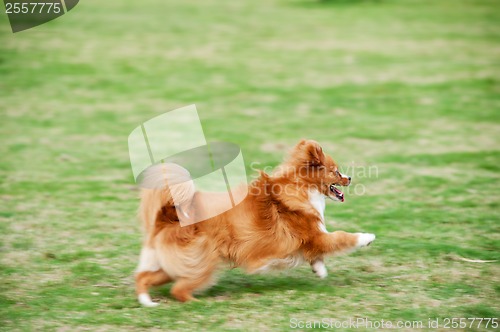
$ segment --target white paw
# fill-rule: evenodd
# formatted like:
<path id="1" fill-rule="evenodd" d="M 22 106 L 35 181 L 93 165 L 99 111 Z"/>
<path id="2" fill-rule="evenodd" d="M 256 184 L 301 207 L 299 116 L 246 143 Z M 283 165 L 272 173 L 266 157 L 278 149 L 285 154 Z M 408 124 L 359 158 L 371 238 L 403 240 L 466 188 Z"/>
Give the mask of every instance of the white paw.
<path id="1" fill-rule="evenodd" d="M 142 293 L 138 295 L 138 300 L 140 303 L 142 305 L 146 307 L 155 307 L 159 305 L 159 303 L 153 302 L 150 297 L 149 294 L 145 293 Z"/>
<path id="2" fill-rule="evenodd" d="M 323 278 L 327 277 L 328 273 L 327 272 L 326 266 L 325 266 L 323 261 L 316 261 L 312 266 L 313 271 L 319 278 Z"/>
<path id="3" fill-rule="evenodd" d="M 364 247 L 369 245 L 374 241 L 376 237 L 374 234 L 366 233 L 358 233 L 358 237 L 357 246 L 359 248 Z"/>

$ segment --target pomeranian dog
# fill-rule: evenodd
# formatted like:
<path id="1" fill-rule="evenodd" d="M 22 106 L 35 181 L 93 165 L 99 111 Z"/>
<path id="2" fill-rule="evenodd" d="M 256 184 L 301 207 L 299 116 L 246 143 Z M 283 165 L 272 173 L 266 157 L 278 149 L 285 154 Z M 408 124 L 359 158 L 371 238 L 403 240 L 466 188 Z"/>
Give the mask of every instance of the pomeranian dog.
<path id="1" fill-rule="evenodd" d="M 148 291 L 151 286 L 157 286 L 174 281 L 171 291 L 172 296 L 181 302 L 195 300 L 193 293 L 208 287 L 214 283 L 216 270 L 225 262 L 251 273 L 264 272 L 271 269 L 291 268 L 305 262 L 310 264 L 314 273 L 322 279 L 328 275 L 323 260 L 326 255 L 344 254 L 368 245 L 375 240 L 375 235 L 366 233 L 348 233 L 343 231 L 327 232 L 324 219 L 325 197 L 344 202 L 344 195 L 336 186 L 350 186 L 351 178 L 340 173 L 337 164 L 330 156 L 325 154 L 317 142 L 310 140 L 301 140 L 292 150 L 289 158 L 270 175 L 262 172 L 259 177 L 248 185 L 248 193 L 241 203 L 221 214 L 200 222 L 181 227 L 172 195 L 168 188 L 142 189 L 141 195 L 140 214 L 145 236 L 136 275 L 136 291 L 140 304 L 150 307 L 159 304 L 152 301 Z M 182 193 L 187 205 L 196 204 L 198 197 L 205 195 L 197 190 L 187 181 Z M 180 166 L 172 169 L 182 174 L 187 172 Z M 177 201 L 177 205 L 184 203 Z"/>

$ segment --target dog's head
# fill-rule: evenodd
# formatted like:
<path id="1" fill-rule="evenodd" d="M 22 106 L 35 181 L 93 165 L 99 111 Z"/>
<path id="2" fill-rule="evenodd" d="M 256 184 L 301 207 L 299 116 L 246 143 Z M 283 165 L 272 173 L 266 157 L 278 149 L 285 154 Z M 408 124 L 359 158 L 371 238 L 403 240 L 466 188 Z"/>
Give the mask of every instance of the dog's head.
<path id="1" fill-rule="evenodd" d="M 331 156 L 325 154 L 322 148 L 316 141 L 310 140 L 301 140 L 292 151 L 288 164 L 295 168 L 295 174 L 302 182 L 326 196 L 332 199 L 344 202 L 344 194 L 336 186 L 348 186 L 351 182 L 351 177 L 345 175 L 340 172 L 337 164 Z"/>

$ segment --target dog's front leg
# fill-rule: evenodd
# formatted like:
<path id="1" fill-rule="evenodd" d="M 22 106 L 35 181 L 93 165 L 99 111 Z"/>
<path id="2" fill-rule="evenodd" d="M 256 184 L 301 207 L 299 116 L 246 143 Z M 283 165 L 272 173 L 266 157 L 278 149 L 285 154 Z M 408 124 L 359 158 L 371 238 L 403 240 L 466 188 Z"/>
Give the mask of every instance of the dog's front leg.
<path id="1" fill-rule="evenodd" d="M 311 261 L 310 264 L 313 272 L 320 278 L 325 278 L 328 274 L 324 261 L 323 257 L 322 257 Z"/>
<path id="2" fill-rule="evenodd" d="M 317 257 L 323 254 L 341 254 L 351 252 L 359 248 L 370 245 L 375 239 L 375 235 L 367 233 L 349 233 L 342 231 L 336 231 L 331 233 L 322 233 L 310 241 L 306 247 L 306 251 L 313 257 Z"/>

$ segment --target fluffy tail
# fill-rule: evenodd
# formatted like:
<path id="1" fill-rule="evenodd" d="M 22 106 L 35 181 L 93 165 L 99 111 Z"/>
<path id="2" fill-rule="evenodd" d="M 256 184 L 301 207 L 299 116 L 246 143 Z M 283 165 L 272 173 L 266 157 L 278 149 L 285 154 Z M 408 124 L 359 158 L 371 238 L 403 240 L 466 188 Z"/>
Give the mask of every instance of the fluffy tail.
<path id="1" fill-rule="evenodd" d="M 142 188 L 141 193 L 141 201 L 139 211 L 139 216 L 141 220 L 146 237 L 146 242 L 150 239 L 153 232 L 158 213 L 161 212 L 162 208 L 175 206 L 177 210 L 188 211 L 195 193 L 195 188 L 189 172 L 181 166 L 173 163 L 162 163 L 153 166 L 146 170 L 140 184 Z"/>

